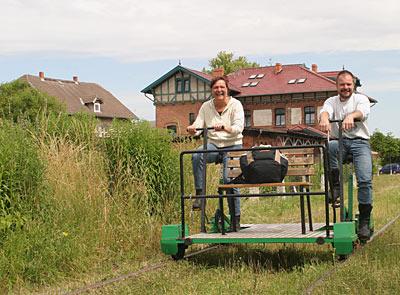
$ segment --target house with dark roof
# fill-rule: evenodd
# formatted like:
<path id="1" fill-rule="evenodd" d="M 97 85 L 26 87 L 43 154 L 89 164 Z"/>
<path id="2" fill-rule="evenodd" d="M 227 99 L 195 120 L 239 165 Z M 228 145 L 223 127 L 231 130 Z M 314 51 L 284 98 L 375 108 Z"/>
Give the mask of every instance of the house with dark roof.
<path id="1" fill-rule="evenodd" d="M 46 77 L 44 76 L 44 72 L 40 72 L 39 76 L 29 75 L 24 75 L 18 79 L 25 81 L 32 87 L 43 93 L 53 96 L 61 103 L 67 105 L 67 112 L 71 115 L 82 111 L 96 116 L 100 121 L 101 127 L 111 126 L 114 118 L 131 120 L 139 118 L 108 91 L 96 83 L 80 82 L 76 76 L 71 80 L 64 80 Z"/>
<path id="2" fill-rule="evenodd" d="M 245 115 L 244 146 L 250 146 L 262 144 L 285 145 L 313 144 L 321 142 L 325 134 L 318 129 L 318 114 L 325 100 L 330 96 L 337 95 L 336 76 L 339 71 L 319 72 L 316 65 L 312 65 L 312 69 L 308 68 L 303 64 L 284 65 L 277 63 L 273 66 L 240 69 L 227 75 L 229 81 L 230 95 L 240 100 L 244 107 Z M 215 69 L 212 75 L 178 65 L 167 73 L 142 90 L 145 96 L 152 101 L 156 108 L 156 127 L 172 129 L 177 135 L 186 135 L 186 127 L 194 121 L 202 103 L 212 98 L 209 82 L 215 76 L 223 75 L 223 69 Z M 373 98 L 369 98 L 372 104 L 377 101 Z M 359 78 L 355 86 L 360 86 Z"/>

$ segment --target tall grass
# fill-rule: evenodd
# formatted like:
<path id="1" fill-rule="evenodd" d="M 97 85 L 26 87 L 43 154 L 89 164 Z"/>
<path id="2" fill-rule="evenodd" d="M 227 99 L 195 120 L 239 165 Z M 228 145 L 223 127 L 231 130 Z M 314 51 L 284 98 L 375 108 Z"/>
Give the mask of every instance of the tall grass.
<path id="1" fill-rule="evenodd" d="M 44 166 L 37 149 L 34 144 L 34 140 L 30 137 L 28 132 L 19 125 L 8 121 L 0 121 L 0 236 L 4 235 L 8 230 L 17 228 L 24 225 L 26 218 L 26 212 L 37 208 L 39 204 L 39 196 L 44 173 Z"/>
<path id="2" fill-rule="evenodd" d="M 18 211 L 23 218 L 23 224 L 15 221 L 10 230 L 1 232 L 2 237 L 0 251 L 0 291 L 10 290 L 25 286 L 38 286 L 52 284 L 65 277 L 73 278 L 88 272 L 108 273 L 117 265 L 133 261 L 140 264 L 151 256 L 157 260 L 161 225 L 179 216 L 178 204 L 179 192 L 178 152 L 169 134 L 153 129 L 146 122 L 124 123 L 116 122 L 108 138 L 100 138 L 95 134 L 96 120 L 83 114 L 74 117 L 60 116 L 43 116 L 40 123 L 26 124 L 24 129 L 14 123 L 3 121 L 0 130 L 1 171 L 5 172 L 1 178 L 2 201 L 7 199 L 3 197 L 19 195 L 7 203 L 5 212 L 9 214 L 11 209 L 18 206 L 23 196 L 32 201 Z M 7 220 L 4 213 L 0 221 Z M 18 216 L 14 209 L 13 218 Z"/>
<path id="3" fill-rule="evenodd" d="M 155 214 L 160 214 L 165 208 L 165 203 L 175 199 L 179 194 L 179 164 L 177 151 L 172 148 L 172 139 L 169 135 L 166 130 L 151 128 L 149 123 L 145 122 L 138 122 L 134 124 L 116 121 L 109 136 L 104 139 L 105 152 L 108 162 L 109 187 L 113 194 L 126 194 L 126 189 L 130 190 L 130 198 L 135 198 Z M 147 189 L 137 191 L 132 189 L 133 186 L 137 188 L 144 187 Z"/>

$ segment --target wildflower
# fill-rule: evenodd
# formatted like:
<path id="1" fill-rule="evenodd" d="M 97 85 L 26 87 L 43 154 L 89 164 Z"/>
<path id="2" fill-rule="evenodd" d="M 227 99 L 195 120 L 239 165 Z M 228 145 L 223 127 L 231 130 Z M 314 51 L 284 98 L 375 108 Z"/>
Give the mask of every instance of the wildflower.
<path id="1" fill-rule="evenodd" d="M 67 235 L 68 237 L 68 233 L 64 232 L 61 233 L 66 237 Z"/>

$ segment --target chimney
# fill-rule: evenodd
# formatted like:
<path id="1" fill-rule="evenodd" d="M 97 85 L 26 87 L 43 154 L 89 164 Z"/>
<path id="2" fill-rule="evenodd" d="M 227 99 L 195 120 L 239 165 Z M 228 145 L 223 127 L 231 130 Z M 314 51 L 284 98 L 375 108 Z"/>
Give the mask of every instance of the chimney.
<path id="1" fill-rule="evenodd" d="M 312 71 L 314 72 L 318 72 L 318 68 L 317 64 L 312 64 Z"/>
<path id="2" fill-rule="evenodd" d="M 223 76 L 224 74 L 224 68 L 216 68 L 218 69 L 214 69 L 213 72 L 213 76 Z"/>
<path id="3" fill-rule="evenodd" d="M 78 84 L 78 77 L 77 76 L 73 76 L 73 81 L 76 83 L 74 84 Z"/>
<path id="4" fill-rule="evenodd" d="M 280 63 L 276 63 L 275 66 L 275 74 L 277 74 L 281 72 L 282 70 L 282 64 Z"/>
<path id="5" fill-rule="evenodd" d="M 44 72 L 39 72 L 39 76 L 42 82 L 43 80 L 44 82 Z"/>

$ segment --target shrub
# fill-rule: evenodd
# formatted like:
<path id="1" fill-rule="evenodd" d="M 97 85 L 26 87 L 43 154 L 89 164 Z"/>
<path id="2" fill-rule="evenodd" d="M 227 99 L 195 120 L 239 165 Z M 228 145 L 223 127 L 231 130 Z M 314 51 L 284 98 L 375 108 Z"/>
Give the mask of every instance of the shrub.
<path id="1" fill-rule="evenodd" d="M 8 119 L 14 122 L 25 120 L 32 122 L 36 120 L 41 113 L 52 113 L 56 114 L 65 110 L 66 107 L 57 102 L 55 98 L 45 94 L 41 94 L 37 89 L 30 87 L 28 83 L 18 80 L 0 85 L 0 116 L 4 119 Z"/>
<path id="2" fill-rule="evenodd" d="M 20 126 L 6 121 L 0 121 L 0 230 L 6 230 L 16 226 L 21 226 L 25 219 L 23 211 L 24 208 L 30 210 L 34 208 L 38 203 L 39 189 L 42 183 L 44 171 L 44 166 L 38 154 L 37 148 L 30 134 Z"/>

